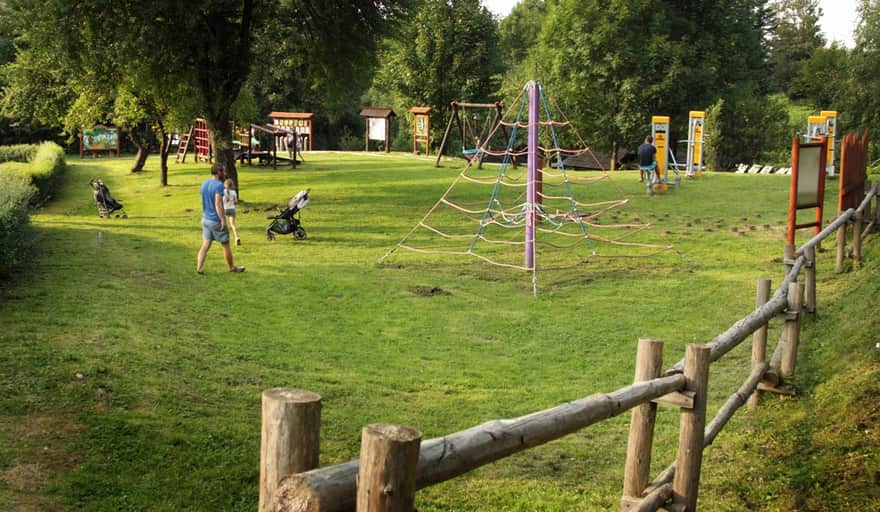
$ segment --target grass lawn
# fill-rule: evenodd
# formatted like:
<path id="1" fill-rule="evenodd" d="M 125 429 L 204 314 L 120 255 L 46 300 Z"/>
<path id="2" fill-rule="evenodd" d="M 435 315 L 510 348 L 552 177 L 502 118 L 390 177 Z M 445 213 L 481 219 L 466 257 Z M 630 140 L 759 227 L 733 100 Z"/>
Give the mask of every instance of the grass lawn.
<path id="1" fill-rule="evenodd" d="M 261 390 L 280 386 L 307 389 L 323 396 L 322 466 L 357 458 L 361 426 L 379 421 L 417 427 L 427 440 L 493 419 L 517 416 L 631 383 L 638 337 L 663 339 L 667 366 L 682 358 L 686 343 L 706 342 L 753 309 L 756 278 L 782 279 L 781 259 L 789 177 L 709 174 L 666 194 L 646 196 L 634 172 L 620 172 L 591 189 L 599 199 L 631 198 L 620 215 L 653 222 L 645 242 L 674 245 L 675 250 L 652 258 L 594 259 L 585 264 L 538 273 L 538 296 L 532 296 L 531 276 L 471 259 L 398 252 L 383 266 L 376 261 L 417 223 L 461 170 L 457 160 L 436 170 L 432 159 L 352 153 L 309 153 L 301 168 L 241 167 L 240 247 L 234 247 L 236 264 L 247 266 L 245 274 L 227 274 L 218 246 L 209 251 L 205 276 L 195 274 L 195 255 L 200 243 L 199 184 L 210 175 L 206 164 L 170 164 L 169 187 L 160 187 L 156 160 L 140 175 L 129 174 L 130 159 L 72 160 L 61 192 L 32 218 L 39 242 L 31 264 L 0 289 L 0 510 L 256 510 L 257 499 Z M 619 507 L 629 417 L 628 413 L 563 439 L 504 460 L 418 494 L 419 511 L 513 511 L 610 510 Z M 312 200 L 301 216 L 309 238 L 265 240 L 266 214 L 309 185 Z M 742 346 L 711 368 L 711 415 L 748 375 L 749 346 Z M 673 460 L 678 434 L 678 414 L 665 409 L 659 418 L 653 474 Z M 88 183 L 100 176 L 125 208 L 128 218 L 98 219 Z M 712 491 L 725 482 L 708 477 L 701 503 L 705 510 L 737 510 L 728 493 Z M 830 287 L 833 250 L 820 254 L 820 281 Z M 827 212 L 836 210 L 836 180 L 828 184 Z M 703 467 L 719 473 L 726 462 L 709 458 Z M 565 250 L 554 250 L 545 257 L 564 261 Z M 753 425 L 747 414 L 731 425 Z M 770 340 L 778 339 L 779 325 L 772 325 Z"/>

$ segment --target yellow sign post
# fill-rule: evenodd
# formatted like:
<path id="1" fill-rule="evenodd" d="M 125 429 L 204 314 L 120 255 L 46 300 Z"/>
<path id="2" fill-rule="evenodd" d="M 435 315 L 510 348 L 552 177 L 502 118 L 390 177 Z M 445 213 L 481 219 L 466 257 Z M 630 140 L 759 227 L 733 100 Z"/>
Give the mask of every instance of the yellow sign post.
<path id="1" fill-rule="evenodd" d="M 826 117 L 826 135 L 828 139 L 828 143 L 826 161 L 826 171 L 828 176 L 835 176 L 835 139 L 837 128 L 837 121 L 838 111 L 821 111 L 820 116 Z"/>
<path id="2" fill-rule="evenodd" d="M 705 111 L 689 111 L 689 128 L 687 144 L 687 154 L 686 177 L 702 176 L 703 165 L 702 161 L 703 155 L 703 136 L 705 120 Z"/>

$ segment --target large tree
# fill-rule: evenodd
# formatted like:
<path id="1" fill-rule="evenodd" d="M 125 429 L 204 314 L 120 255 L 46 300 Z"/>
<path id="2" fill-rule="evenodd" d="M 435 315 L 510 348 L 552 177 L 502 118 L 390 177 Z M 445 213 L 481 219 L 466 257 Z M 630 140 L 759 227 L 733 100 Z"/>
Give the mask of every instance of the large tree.
<path id="1" fill-rule="evenodd" d="M 789 93 L 797 92 L 791 88 L 794 81 L 799 73 L 804 62 L 810 59 L 816 49 L 824 46 L 825 40 L 819 25 L 819 20 L 823 14 L 817 0 L 778 0 L 772 4 L 773 20 L 770 35 L 770 60 L 774 90 Z"/>
<path id="2" fill-rule="evenodd" d="M 490 12 L 477 0 L 423 0 L 409 19 L 402 23 L 400 31 L 392 38 L 388 38 L 379 56 L 380 63 L 374 86 L 374 94 L 386 94 L 390 101 L 404 109 L 414 105 L 431 106 L 435 112 L 434 130 L 441 129 L 448 117 L 450 100 L 478 102 L 496 101 L 497 81 L 501 66 L 497 53 L 497 25 Z"/>
<path id="3" fill-rule="evenodd" d="M 555 95 L 588 142 L 601 149 L 615 151 L 619 143 L 632 148 L 647 134 L 651 114 L 672 115 L 675 132 L 682 134 L 688 110 L 705 108 L 718 98 L 737 90 L 747 90 L 750 95 L 762 93 L 759 78 L 766 70 L 766 9 L 762 0 L 653 1 L 649 0 L 561 0 L 547 4 L 549 8 L 535 52 L 536 62 L 550 92 Z"/>
<path id="4" fill-rule="evenodd" d="M 841 100 L 845 113 L 843 121 L 848 129 L 869 129 L 872 134 L 880 133 L 880 0 L 861 0 L 858 9 L 859 20 L 855 32 L 855 46 L 850 54 L 848 79 L 845 87 L 846 93 L 842 95 Z M 876 159 L 880 152 L 875 145 L 871 145 L 872 156 Z"/>

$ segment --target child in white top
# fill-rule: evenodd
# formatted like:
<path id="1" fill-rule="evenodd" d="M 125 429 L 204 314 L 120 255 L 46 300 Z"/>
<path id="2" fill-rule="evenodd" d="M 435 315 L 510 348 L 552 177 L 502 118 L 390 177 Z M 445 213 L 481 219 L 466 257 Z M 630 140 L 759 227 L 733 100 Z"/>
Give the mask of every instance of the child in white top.
<path id="1" fill-rule="evenodd" d="M 236 208 L 235 206 L 238 200 L 237 193 L 233 188 L 233 181 L 230 179 L 226 179 L 224 183 L 223 205 L 228 224 L 232 229 L 234 237 L 235 237 L 236 245 L 241 245 L 240 239 L 237 232 L 236 217 Z"/>

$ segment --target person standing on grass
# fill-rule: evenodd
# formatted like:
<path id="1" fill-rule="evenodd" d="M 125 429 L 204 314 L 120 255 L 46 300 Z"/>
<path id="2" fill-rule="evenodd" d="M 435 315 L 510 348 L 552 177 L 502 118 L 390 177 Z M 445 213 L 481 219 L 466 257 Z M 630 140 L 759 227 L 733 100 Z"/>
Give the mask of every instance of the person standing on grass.
<path id="1" fill-rule="evenodd" d="M 236 221 L 236 204 L 238 200 L 237 193 L 233 187 L 233 181 L 227 178 L 224 182 L 224 186 L 223 203 L 225 216 L 228 224 L 232 229 L 233 235 L 235 238 L 236 245 L 240 246 L 241 244 L 240 239 L 238 235 Z"/>
<path id="2" fill-rule="evenodd" d="M 645 175 L 647 175 L 650 183 L 652 173 L 657 173 L 656 154 L 657 150 L 653 143 L 653 136 L 648 135 L 645 139 L 644 143 L 640 145 L 637 151 L 639 160 L 640 176 L 640 183 L 644 180 Z"/>
<path id="3" fill-rule="evenodd" d="M 201 184 L 200 191 L 203 211 L 202 224 L 203 241 L 197 256 L 197 274 L 203 274 L 204 263 L 206 255 L 215 239 L 222 245 L 224 257 L 230 272 L 240 273 L 245 271 L 244 267 L 235 266 L 231 249 L 229 243 L 229 235 L 226 224 L 223 205 L 225 166 L 218 162 L 213 165 L 211 169 L 212 177 Z"/>

